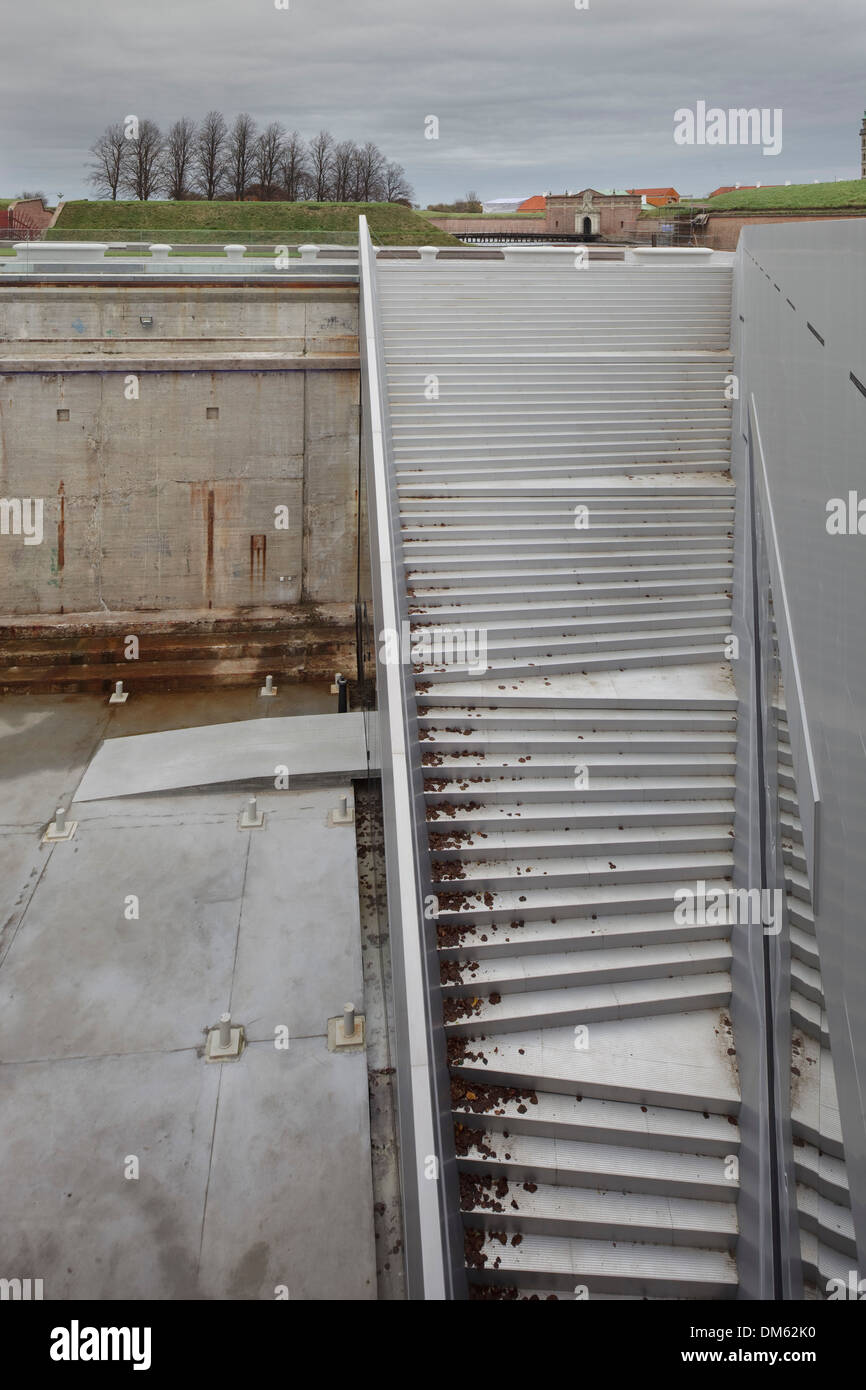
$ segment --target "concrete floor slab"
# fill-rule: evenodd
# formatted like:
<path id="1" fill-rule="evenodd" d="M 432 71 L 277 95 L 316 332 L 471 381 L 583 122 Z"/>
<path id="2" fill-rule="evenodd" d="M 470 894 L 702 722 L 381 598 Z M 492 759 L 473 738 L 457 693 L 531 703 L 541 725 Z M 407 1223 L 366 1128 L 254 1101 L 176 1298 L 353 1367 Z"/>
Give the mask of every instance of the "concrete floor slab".
<path id="1" fill-rule="evenodd" d="M 193 1050 L 30 1064 L 3 1064 L 0 1070 L 5 1120 L 0 1148 L 0 1244 L 4 1271 L 43 1279 L 45 1299 L 169 1299 L 198 1297 L 197 1269 L 220 1069 L 203 1064 Z M 139 1179 L 124 1177 L 131 1155 L 139 1160 Z"/>
<path id="2" fill-rule="evenodd" d="M 354 1002 L 360 1010 L 363 993 L 354 826 L 327 827 L 327 810 L 340 793 L 352 795 L 348 784 L 329 793 L 297 794 L 280 803 L 278 792 L 258 800 L 267 815 L 263 831 L 248 832 L 249 852 L 231 1003 L 233 1013 L 246 1022 L 252 1038 L 273 1038 L 275 1026 L 285 1024 L 292 1038 L 326 1034 L 328 1018 L 342 1013 L 344 1002 Z M 296 877 L 283 871 L 289 844 L 293 862 L 307 867 L 301 892 Z"/>
<path id="3" fill-rule="evenodd" d="M 252 1044 L 238 1065 L 223 1065 L 201 1253 L 199 1284 L 202 1297 L 228 1299 L 274 1299 L 280 1285 L 291 1299 L 351 1300 L 376 1298 L 372 1200 L 366 1058 L 362 1052 L 344 1056 L 328 1053 L 321 1036 L 293 1041 L 288 1050 L 277 1050 L 271 1041 Z"/>
<path id="4" fill-rule="evenodd" d="M 183 792 L 82 802 L 74 839 L 48 847 L 39 843 L 39 828 L 59 800 L 52 787 L 103 733 L 106 707 L 91 695 L 0 703 L 0 733 L 16 731 L 12 769 L 17 823 L 0 831 L 1 909 L 7 926 L 0 964 L 0 1265 L 12 1276 L 43 1278 L 50 1299 L 272 1299 L 281 1283 L 293 1298 L 373 1298 L 376 1290 L 367 1054 L 335 1055 L 327 1052 L 327 1021 L 350 998 L 364 1009 L 354 828 L 327 825 L 340 786 L 263 792 L 264 829 L 240 831 L 243 791 Z M 237 1063 L 209 1064 L 202 1055 L 206 1027 L 228 1006 L 254 1040 Z M 289 1050 L 274 1047 L 274 1027 L 289 1024 Z M 130 1155 L 139 1160 L 139 1179 L 123 1177 Z M 28 782 L 26 768 L 46 769 L 38 785 Z M 139 918 L 124 915 L 132 894 L 138 898 Z M 136 716 L 159 727 L 160 709 Z"/>
<path id="5" fill-rule="evenodd" d="M 203 827 L 192 804 L 176 815 L 165 805 L 162 818 L 135 828 L 113 821 L 81 823 L 74 839 L 52 846 L 42 877 L 0 971 L 0 1056 L 6 1061 L 158 1051 L 199 1045 L 203 1031 L 228 1006 L 249 843 L 236 829 L 237 799 L 226 794 L 221 816 Z M 138 898 L 138 920 L 125 918 L 129 895 Z"/>

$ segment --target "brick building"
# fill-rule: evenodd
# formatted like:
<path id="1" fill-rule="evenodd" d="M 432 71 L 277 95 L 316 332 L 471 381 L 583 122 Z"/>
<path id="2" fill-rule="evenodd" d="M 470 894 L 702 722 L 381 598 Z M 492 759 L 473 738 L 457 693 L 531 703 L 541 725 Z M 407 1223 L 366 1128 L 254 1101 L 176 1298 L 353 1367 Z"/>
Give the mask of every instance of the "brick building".
<path id="1" fill-rule="evenodd" d="M 0 231 L 6 239 L 26 239 L 38 235 L 52 223 L 54 215 L 38 197 L 33 199 L 13 199 L 6 208 L 0 209 Z"/>
<path id="2" fill-rule="evenodd" d="M 592 189 L 586 189 L 574 194 L 552 195 L 547 198 L 547 216 L 543 230 L 552 234 L 578 234 L 588 237 L 633 238 L 641 207 L 641 196 L 625 193 L 604 194 Z"/>

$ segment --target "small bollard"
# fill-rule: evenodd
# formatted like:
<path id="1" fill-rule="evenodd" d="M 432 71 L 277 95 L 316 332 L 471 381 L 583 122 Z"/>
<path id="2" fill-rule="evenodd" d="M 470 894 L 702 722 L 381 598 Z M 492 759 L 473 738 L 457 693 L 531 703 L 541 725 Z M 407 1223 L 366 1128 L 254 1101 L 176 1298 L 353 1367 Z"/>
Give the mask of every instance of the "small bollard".
<path id="1" fill-rule="evenodd" d="M 115 684 L 114 690 L 109 699 L 109 703 L 124 703 L 128 698 L 128 693 L 123 690 L 123 681 L 119 679 Z"/>
<path id="2" fill-rule="evenodd" d="M 205 1060 L 209 1062 L 226 1062 L 238 1060 L 245 1048 L 245 1030 L 243 1026 L 232 1024 L 230 1011 L 221 1015 L 218 1025 L 208 1028 L 205 1050 Z"/>
<path id="3" fill-rule="evenodd" d="M 53 842 L 71 839 L 77 827 L 77 821 L 67 821 L 65 808 L 57 807 L 55 814 L 55 820 L 49 824 L 42 838 L 42 842 Z"/>
<path id="4" fill-rule="evenodd" d="M 262 827 L 264 819 L 264 814 L 258 809 L 256 796 L 250 796 L 240 818 L 239 827 L 244 829 Z"/>
<path id="5" fill-rule="evenodd" d="M 362 1013 L 357 1013 L 355 1004 L 350 1002 L 345 1004 L 342 1016 L 337 1016 L 328 1020 L 328 1050 L 332 1052 L 346 1051 L 351 1052 L 363 1051 L 366 1045 L 366 1016 Z"/>
<path id="6" fill-rule="evenodd" d="M 269 674 L 265 678 L 265 685 L 259 689 L 259 697 L 275 697 L 277 694 L 277 689 L 273 684 L 273 676 Z"/>
<path id="7" fill-rule="evenodd" d="M 419 254 L 422 261 L 435 261 L 438 256 L 438 248 L 434 246 L 423 246 L 419 248 Z"/>
<path id="8" fill-rule="evenodd" d="M 303 244 L 298 248 L 302 262 L 311 262 L 317 259 L 319 249 L 317 244 Z"/>

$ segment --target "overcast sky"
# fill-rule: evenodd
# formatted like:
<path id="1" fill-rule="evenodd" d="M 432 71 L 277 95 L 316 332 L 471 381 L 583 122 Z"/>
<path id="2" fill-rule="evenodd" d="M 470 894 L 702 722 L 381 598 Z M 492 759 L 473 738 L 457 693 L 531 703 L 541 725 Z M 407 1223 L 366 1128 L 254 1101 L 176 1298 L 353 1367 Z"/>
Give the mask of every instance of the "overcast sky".
<path id="1" fill-rule="evenodd" d="M 89 144 L 106 125 L 131 113 L 163 123 L 218 107 L 229 117 L 245 108 L 262 124 L 276 119 L 308 136 L 326 125 L 337 138 L 372 139 L 405 167 L 419 202 L 450 200 L 473 188 L 486 199 L 569 189 L 672 185 L 681 192 L 703 194 L 720 184 L 859 178 L 859 127 L 866 104 L 866 0 L 589 0 L 589 9 L 577 10 L 574 0 L 289 0 L 289 10 L 276 10 L 274 0 L 25 0 L 5 5 L 0 36 L 0 196 L 13 196 L 26 187 L 44 190 L 49 200 L 93 194 L 85 181 Z M 783 109 L 783 149 L 777 157 L 763 157 L 760 147 L 680 146 L 673 141 L 674 111 L 701 101 L 711 106 Z M 424 139 L 425 116 L 439 119 L 439 140 Z"/>

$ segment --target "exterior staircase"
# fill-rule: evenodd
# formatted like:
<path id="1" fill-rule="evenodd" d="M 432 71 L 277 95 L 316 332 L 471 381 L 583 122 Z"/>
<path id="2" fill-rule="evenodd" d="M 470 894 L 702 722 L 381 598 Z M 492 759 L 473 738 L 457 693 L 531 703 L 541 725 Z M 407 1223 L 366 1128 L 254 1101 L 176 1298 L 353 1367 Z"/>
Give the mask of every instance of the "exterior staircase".
<path id="1" fill-rule="evenodd" d="M 463 1224 L 470 1293 L 476 1298 L 724 1298 L 736 1295 L 738 1078 L 731 1024 L 728 928 L 677 919 L 681 889 L 725 890 L 731 882 L 737 704 L 724 647 L 731 623 L 733 488 L 729 470 L 730 267 L 537 266 L 506 264 L 380 262 L 377 268 L 395 477 L 400 509 L 429 840 Z M 473 659 L 453 662 L 455 632 L 472 645 Z"/>

